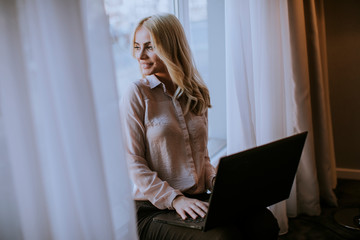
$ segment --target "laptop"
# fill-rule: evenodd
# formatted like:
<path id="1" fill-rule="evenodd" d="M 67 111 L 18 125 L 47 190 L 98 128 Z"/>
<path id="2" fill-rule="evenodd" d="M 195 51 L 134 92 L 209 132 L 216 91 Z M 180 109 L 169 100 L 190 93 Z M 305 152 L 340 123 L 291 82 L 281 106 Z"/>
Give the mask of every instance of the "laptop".
<path id="1" fill-rule="evenodd" d="M 289 197 L 306 138 L 308 132 L 303 132 L 263 145 L 221 158 L 219 162 L 218 170 L 213 190 L 210 196 L 208 212 L 205 217 L 194 220 L 190 217 L 186 220 L 182 220 L 180 216 L 174 211 L 166 211 L 154 217 L 152 221 L 197 229 L 204 231 L 228 223 L 228 221 L 244 214 L 249 214 L 256 209 L 262 209 L 286 199 Z"/>

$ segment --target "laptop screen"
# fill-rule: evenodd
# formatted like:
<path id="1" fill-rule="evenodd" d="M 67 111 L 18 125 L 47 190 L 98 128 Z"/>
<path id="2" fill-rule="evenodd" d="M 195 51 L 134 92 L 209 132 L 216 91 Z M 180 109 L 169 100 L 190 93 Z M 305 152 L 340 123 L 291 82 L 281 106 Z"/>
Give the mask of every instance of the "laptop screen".
<path id="1" fill-rule="evenodd" d="M 211 219 L 213 214 L 220 218 L 223 215 L 236 215 L 257 208 L 267 207 L 286 199 L 289 197 L 304 145 L 307 134 L 306 132 L 298 134 L 228 156 L 221 158 L 220 160 L 214 188 L 210 201 L 209 213 L 207 217 Z"/>

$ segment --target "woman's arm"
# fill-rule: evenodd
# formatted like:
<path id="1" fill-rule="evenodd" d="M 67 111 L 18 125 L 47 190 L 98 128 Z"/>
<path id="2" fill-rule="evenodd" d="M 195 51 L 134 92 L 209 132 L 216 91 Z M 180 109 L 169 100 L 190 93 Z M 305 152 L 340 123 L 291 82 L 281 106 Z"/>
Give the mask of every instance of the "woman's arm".
<path id="1" fill-rule="evenodd" d="M 214 180 L 216 176 L 216 172 L 215 167 L 211 164 L 210 159 L 207 155 L 206 158 L 206 167 L 205 165 L 206 173 L 206 186 L 208 190 L 212 190 L 213 188 Z"/>
<path id="2" fill-rule="evenodd" d="M 158 176 L 157 172 L 151 170 L 146 160 L 146 128 L 144 123 L 145 107 L 143 96 L 139 88 L 136 84 L 132 84 L 122 99 L 120 108 L 126 151 L 126 156 L 128 163 L 130 175 L 134 183 L 143 195 L 155 206 L 160 209 L 172 209 L 172 202 L 176 196 L 183 195 L 180 191 L 173 188 L 165 181 L 162 181 Z"/>
<path id="3" fill-rule="evenodd" d="M 213 188 L 214 180 L 216 175 L 216 171 L 214 166 L 211 163 L 208 151 L 208 148 L 206 147 L 205 163 L 206 179 L 206 188 L 210 190 L 214 189 Z M 205 121 L 207 132 L 208 130 L 208 113 L 206 110 L 205 117 L 206 121 Z M 207 139 L 208 141 L 208 134 L 206 134 Z"/>

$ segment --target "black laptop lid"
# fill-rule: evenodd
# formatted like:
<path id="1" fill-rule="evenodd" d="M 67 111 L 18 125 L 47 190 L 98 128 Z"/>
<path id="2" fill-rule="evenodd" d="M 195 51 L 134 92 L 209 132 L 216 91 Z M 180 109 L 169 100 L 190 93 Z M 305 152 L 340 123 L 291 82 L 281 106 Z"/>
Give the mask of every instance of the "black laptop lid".
<path id="1" fill-rule="evenodd" d="M 295 135 L 225 157 L 220 159 L 218 171 L 214 188 L 210 201 L 210 206 L 207 217 L 210 221 L 206 223 L 207 228 L 214 224 L 218 225 L 218 223 L 210 223 L 215 219 L 223 217 L 222 215 L 235 215 L 272 205 L 288 198 L 291 190 L 300 159 L 307 134 L 306 132 Z"/>

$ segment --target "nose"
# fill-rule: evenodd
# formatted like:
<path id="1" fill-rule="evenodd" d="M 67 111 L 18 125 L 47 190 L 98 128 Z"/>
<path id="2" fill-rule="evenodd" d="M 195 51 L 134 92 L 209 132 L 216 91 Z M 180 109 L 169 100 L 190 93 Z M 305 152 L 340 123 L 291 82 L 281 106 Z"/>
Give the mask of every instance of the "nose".
<path id="1" fill-rule="evenodd" d="M 138 58 L 141 59 L 146 59 L 148 57 L 146 53 L 146 50 L 147 49 L 143 48 L 139 51 L 138 55 L 139 53 Z"/>

